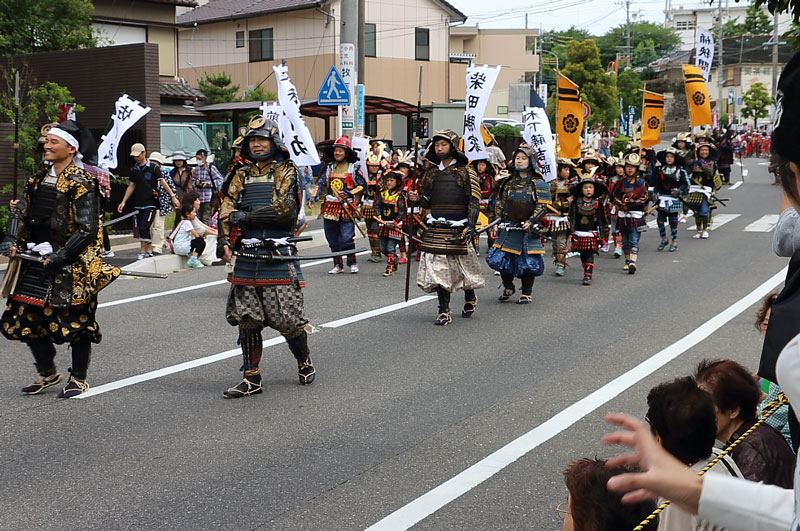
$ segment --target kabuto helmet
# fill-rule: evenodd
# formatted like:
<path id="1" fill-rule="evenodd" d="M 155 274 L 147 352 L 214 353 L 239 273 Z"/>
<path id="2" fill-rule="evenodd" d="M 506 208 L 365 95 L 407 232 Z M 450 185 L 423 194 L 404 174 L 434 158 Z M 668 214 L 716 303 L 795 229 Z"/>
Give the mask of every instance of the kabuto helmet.
<path id="1" fill-rule="evenodd" d="M 437 140 L 443 140 L 448 141 L 451 145 L 451 149 L 450 153 L 453 158 L 465 164 L 469 161 L 466 156 L 459 148 L 461 138 L 459 136 L 455 131 L 448 129 L 445 130 L 438 130 L 432 137 L 429 145 L 425 153 L 425 158 L 434 164 L 438 164 L 440 160 L 435 151 L 435 144 Z"/>
<path id="2" fill-rule="evenodd" d="M 351 146 L 351 142 L 349 136 L 345 135 L 341 135 L 332 145 L 327 146 L 326 151 L 326 155 L 332 162 L 334 159 L 334 152 L 336 148 L 342 148 L 345 152 L 345 158 L 348 163 L 356 163 L 358 160 L 358 156 Z"/>
<path id="3" fill-rule="evenodd" d="M 268 158 L 280 153 L 283 143 L 279 131 L 278 126 L 274 121 L 267 119 L 261 115 L 256 115 L 248 122 L 248 129 L 243 139 L 241 151 L 242 156 L 250 160 L 259 160 Z M 270 138 L 273 143 L 273 148 L 269 153 L 261 155 L 255 155 L 250 150 L 250 144 L 249 140 L 255 137 L 259 137 Z"/>

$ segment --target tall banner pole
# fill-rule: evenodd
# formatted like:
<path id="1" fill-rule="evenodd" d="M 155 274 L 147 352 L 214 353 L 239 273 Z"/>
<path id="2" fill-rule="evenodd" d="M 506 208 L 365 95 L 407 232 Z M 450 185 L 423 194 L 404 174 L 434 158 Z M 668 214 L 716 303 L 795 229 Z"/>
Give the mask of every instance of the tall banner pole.
<path id="1" fill-rule="evenodd" d="M 13 154 L 14 158 L 13 179 L 13 186 L 12 199 L 16 200 L 18 197 L 18 177 L 19 139 L 19 126 L 20 88 L 20 80 L 18 69 L 15 73 L 15 85 L 14 100 L 15 106 L 14 113 L 14 131 Z"/>
<path id="2" fill-rule="evenodd" d="M 420 65 L 419 71 L 418 94 L 418 101 L 416 113 L 416 124 L 414 150 L 414 169 L 411 176 L 414 180 L 414 187 L 418 182 L 419 160 L 418 162 L 419 152 L 419 145 L 421 122 L 421 101 L 422 79 L 422 65 Z M 411 266 L 411 249 L 412 239 L 414 232 L 414 213 L 409 211 L 408 205 L 406 205 L 409 225 L 408 232 L 408 243 L 407 247 L 408 251 L 407 265 L 405 281 L 405 302 L 408 302 L 410 286 Z"/>

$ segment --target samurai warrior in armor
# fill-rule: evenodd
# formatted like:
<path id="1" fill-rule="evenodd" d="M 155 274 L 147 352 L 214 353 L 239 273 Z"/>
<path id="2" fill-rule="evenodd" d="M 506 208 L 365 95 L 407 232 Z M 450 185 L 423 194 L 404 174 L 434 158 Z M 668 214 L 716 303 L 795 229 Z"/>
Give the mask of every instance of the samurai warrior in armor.
<path id="1" fill-rule="evenodd" d="M 567 251 L 567 240 L 571 230 L 569 218 L 570 206 L 573 200 L 569 187 L 573 178 L 577 176 L 575 166 L 570 159 L 558 158 L 556 179 L 550 183 L 550 192 L 552 199 L 552 207 L 548 209 L 545 219 L 549 222 L 547 233 L 552 242 L 552 249 L 554 260 L 556 276 L 564 276 L 567 265 L 566 259 Z"/>
<path id="2" fill-rule="evenodd" d="M 366 178 L 366 187 L 361 208 L 365 220 L 371 251 L 371 255 L 368 261 L 378 263 L 382 261 L 378 234 L 380 227 L 374 205 L 381 191 L 380 185 L 382 174 L 388 166 L 388 161 L 384 156 L 384 143 L 374 139 L 370 144 L 371 149 L 367 157 L 366 165 L 368 174 Z"/>
<path id="3" fill-rule="evenodd" d="M 584 273 L 583 285 L 590 286 L 594 273 L 594 255 L 597 254 L 602 245 L 602 237 L 603 231 L 608 225 L 604 205 L 601 198 L 607 193 L 606 186 L 600 181 L 591 177 L 582 179 L 570 187 L 570 192 L 575 199 L 570 206 L 569 216 L 572 229 L 572 250 L 580 253 L 581 260 Z"/>
<path id="4" fill-rule="evenodd" d="M 544 272 L 543 255 L 545 251 L 540 236 L 540 222 L 545 212 L 538 199 L 541 188 L 537 183 L 541 175 L 534 167 L 535 155 L 527 145 L 523 144 L 514 152 L 512 160 L 514 164 L 513 174 L 499 183 L 498 197 L 495 206 L 495 217 L 502 220 L 499 225 L 500 229 L 493 246 L 487 254 L 486 262 L 493 269 L 499 271 L 504 289 L 498 299 L 502 302 L 507 300 L 515 293 L 514 278 L 520 278 L 522 282 L 522 292 L 516 304 L 528 304 L 532 302 L 532 291 L 535 278 Z M 549 185 L 547 185 L 547 197 L 549 200 Z"/>
<path id="5" fill-rule="evenodd" d="M 306 386 L 314 381 L 315 371 L 309 352 L 302 289 L 305 285 L 298 260 L 273 259 L 276 255 L 292 256 L 296 249 L 285 240 L 293 236 L 301 199 L 296 168 L 292 162 L 284 160 L 277 124 L 257 115 L 250 122 L 242 147 L 242 155 L 253 162 L 240 168 L 233 174 L 221 207 L 222 230 L 219 236 L 217 254 L 226 262 L 230 262 L 232 253 L 236 253 L 232 272 L 227 276 L 231 285 L 226 308 L 226 320 L 233 326 L 238 326 L 243 358 L 241 382 L 223 392 L 224 398 L 238 398 L 263 392 L 259 365 L 262 355 L 262 328 L 273 328 L 282 334 L 297 362 L 299 383 Z M 241 233 L 234 250 L 228 237 L 232 227 L 238 227 Z"/>
<path id="6" fill-rule="evenodd" d="M 458 135 L 452 129 L 435 132 L 424 157 L 432 164 L 422 177 L 419 191 L 409 191 L 409 202 L 429 210 L 426 220 L 427 229 L 424 234 L 419 248 L 422 252 L 417 277 L 417 285 L 426 293 L 437 293 L 439 301 L 439 312 L 435 324 L 441 326 L 451 324 L 450 297 L 452 292 L 460 289 L 465 291 L 465 301 L 461 317 L 468 318 L 474 314 L 478 300 L 474 290 L 484 287 L 484 281 L 477 255 L 471 241 L 479 213 L 480 187 L 474 170 L 467 165 L 467 157 L 456 147 L 460 144 Z"/>
<path id="7" fill-rule="evenodd" d="M 654 173 L 654 193 L 657 204 L 657 222 L 661 241 L 657 250 L 662 251 L 669 245 L 669 252 L 674 252 L 678 250 L 677 242 L 679 222 L 678 218 L 682 208 L 681 196 L 685 194 L 689 186 L 688 176 L 684 167 L 684 159 L 675 148 L 670 147 L 658 153 L 657 158 L 660 164 Z M 666 226 L 664 226 L 668 219 L 670 230 L 670 239 L 667 239 Z"/>
<path id="8" fill-rule="evenodd" d="M 58 398 L 69 398 L 80 395 L 90 389 L 86 379 L 90 360 L 92 343 L 100 343 L 102 337 L 95 315 L 97 304 L 97 293 L 117 277 L 120 270 L 102 262 L 102 227 L 99 207 L 100 195 L 96 179 L 85 169 L 82 160 L 94 163 L 97 150 L 90 132 L 76 122 L 68 120 L 49 130 L 44 146 L 44 158 L 48 165 L 26 180 L 24 195 L 13 207 L 0 248 L 0 253 L 9 256 L 11 260 L 3 285 L 3 294 L 10 298 L 0 320 L 3 335 L 8 339 L 25 342 L 32 351 L 37 374 L 35 382 L 21 390 L 26 394 L 35 395 L 60 382 L 62 378 L 55 366 L 56 345 L 68 343 L 72 352 L 72 365 L 68 382 L 59 394 Z M 14 256 L 19 252 L 41 256 L 41 261 L 23 261 Z"/>
<path id="9" fill-rule="evenodd" d="M 356 153 L 352 150 L 349 137 L 342 135 L 327 151 L 327 155 L 331 162 L 323 170 L 318 181 L 317 199 L 324 195 L 324 201 L 321 211 L 326 239 L 332 252 L 336 252 L 354 249 L 355 225 L 362 215 L 358 207 L 362 194 L 366 187 L 366 182 L 357 164 L 358 158 Z M 347 263 L 351 273 L 359 273 L 355 252 L 347 255 Z M 343 261 L 341 257 L 333 257 L 334 266 L 328 274 L 337 274 L 343 272 Z"/>
<path id="10" fill-rule="evenodd" d="M 644 179 L 640 176 L 641 158 L 637 153 L 630 153 L 624 157 L 625 173 L 625 178 L 617 183 L 613 193 L 613 199 L 617 212 L 617 229 L 621 232 L 623 252 L 625 257 L 624 269 L 630 274 L 636 273 L 640 236 L 646 224 L 645 215 L 646 207 L 649 201 L 648 187 Z"/>
<path id="11" fill-rule="evenodd" d="M 387 266 L 383 276 L 388 277 L 393 275 L 398 268 L 397 246 L 403 239 L 402 225 L 406 215 L 405 197 L 402 190 L 403 182 L 403 177 L 400 172 L 392 170 L 383 175 L 384 184 L 376 202 L 377 223 L 379 224 L 379 242 L 382 253 L 387 256 Z"/>
<path id="12" fill-rule="evenodd" d="M 471 162 L 473 163 L 480 186 L 481 199 L 480 202 L 480 212 L 490 220 L 493 218 L 493 196 L 495 181 L 496 170 L 494 164 L 488 159 L 484 159 Z M 479 237 L 474 237 L 474 245 L 477 253 L 479 251 Z M 489 234 L 488 248 L 491 248 L 494 242 Z"/>
<path id="13" fill-rule="evenodd" d="M 694 212 L 697 232 L 692 238 L 699 239 L 709 239 L 709 230 L 712 220 L 712 214 L 716 206 L 712 196 L 722 187 L 722 181 L 717 169 L 716 161 L 718 157 L 718 151 L 712 143 L 702 142 L 695 147 L 696 158 L 690 162 L 690 183 L 686 202 Z"/>

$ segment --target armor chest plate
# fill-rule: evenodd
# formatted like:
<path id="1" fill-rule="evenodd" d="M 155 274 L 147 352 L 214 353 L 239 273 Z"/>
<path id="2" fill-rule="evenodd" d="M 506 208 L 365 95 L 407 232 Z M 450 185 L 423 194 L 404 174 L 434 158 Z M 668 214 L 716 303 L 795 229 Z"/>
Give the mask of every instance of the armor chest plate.
<path id="1" fill-rule="evenodd" d="M 335 172 L 331 170 L 328 183 L 329 188 L 339 194 L 344 190 L 349 190 L 355 187 L 352 173 L 348 172 Z"/>
<path id="2" fill-rule="evenodd" d="M 245 182 L 240 197 L 241 208 L 244 210 L 268 206 L 272 203 L 274 188 L 274 181 L 271 174 L 266 176 L 253 178 L 248 178 Z"/>
<path id="3" fill-rule="evenodd" d="M 465 190 L 458 183 L 458 178 L 455 172 L 440 172 L 433 180 L 430 203 L 431 207 L 431 212 L 434 217 L 441 217 L 454 220 L 463 219 L 467 217 L 467 211 L 468 201 Z"/>
<path id="4" fill-rule="evenodd" d="M 511 183 L 506 200 L 505 212 L 507 220 L 514 223 L 521 223 L 529 219 L 533 214 L 536 204 L 535 194 L 531 188 L 531 182 L 527 179 L 515 180 Z"/>
<path id="5" fill-rule="evenodd" d="M 381 201 L 382 205 L 380 215 L 383 221 L 394 221 L 397 216 L 397 204 L 400 193 L 390 193 L 385 191 L 381 193 Z"/>
<path id="6" fill-rule="evenodd" d="M 31 223 L 38 225 L 48 225 L 56 207 L 58 192 L 55 185 L 56 178 L 47 176 L 40 184 L 33 195 L 31 209 Z"/>

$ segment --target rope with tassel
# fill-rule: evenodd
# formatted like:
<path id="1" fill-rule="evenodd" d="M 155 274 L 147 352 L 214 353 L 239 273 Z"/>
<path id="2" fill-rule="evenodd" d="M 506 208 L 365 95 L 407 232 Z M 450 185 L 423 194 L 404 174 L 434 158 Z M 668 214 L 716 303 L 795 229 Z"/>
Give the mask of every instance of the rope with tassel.
<path id="1" fill-rule="evenodd" d="M 716 464 L 726 455 L 727 455 L 748 436 L 751 434 L 782 406 L 789 403 L 784 393 L 780 393 L 777 399 L 767 404 L 761 411 L 761 418 L 751 427 L 732 443 L 722 452 L 698 472 L 698 476 L 702 476 Z M 667 500 L 656 508 L 648 517 L 633 528 L 633 531 L 641 531 L 669 506 L 671 502 Z"/>

